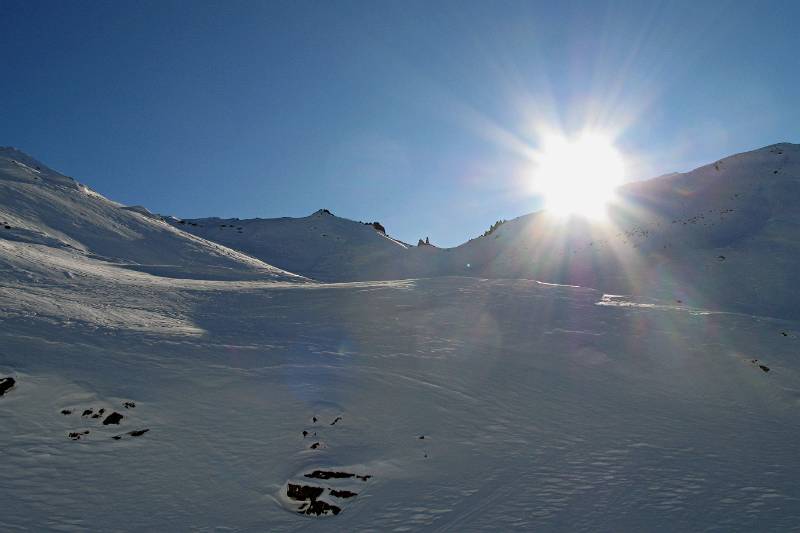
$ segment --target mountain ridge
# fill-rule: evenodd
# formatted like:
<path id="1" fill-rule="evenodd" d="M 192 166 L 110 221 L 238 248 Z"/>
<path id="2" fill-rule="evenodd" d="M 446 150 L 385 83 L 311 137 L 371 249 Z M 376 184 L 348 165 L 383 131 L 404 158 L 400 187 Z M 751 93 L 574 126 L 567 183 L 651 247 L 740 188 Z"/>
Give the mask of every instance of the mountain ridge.
<path id="1" fill-rule="evenodd" d="M 618 198 L 610 207 L 605 221 L 556 217 L 545 211 L 536 211 L 495 225 L 493 230 L 453 248 L 409 245 L 391 237 L 380 223 L 365 223 L 339 217 L 322 208 L 305 217 L 240 219 L 215 217 L 183 219 L 155 214 L 140 206 L 122 206 L 51 170 L 16 149 L 0 149 L 6 163 L 4 175 L 34 182 L 48 179 L 89 196 L 128 216 L 145 218 L 200 243 L 213 243 L 227 254 L 236 254 L 299 276 L 325 282 L 342 282 L 452 276 L 523 279 L 596 288 L 606 292 L 675 299 L 707 307 L 790 316 L 800 314 L 800 292 L 791 282 L 800 252 L 800 240 L 792 236 L 800 226 L 800 144 L 776 143 L 755 150 L 735 154 L 689 171 L 625 184 L 618 189 Z M 175 269 L 159 269 L 152 258 L 135 267 L 170 277 L 192 276 L 192 260 L 173 261 Z M 742 285 L 738 291 L 729 291 L 732 284 Z"/>

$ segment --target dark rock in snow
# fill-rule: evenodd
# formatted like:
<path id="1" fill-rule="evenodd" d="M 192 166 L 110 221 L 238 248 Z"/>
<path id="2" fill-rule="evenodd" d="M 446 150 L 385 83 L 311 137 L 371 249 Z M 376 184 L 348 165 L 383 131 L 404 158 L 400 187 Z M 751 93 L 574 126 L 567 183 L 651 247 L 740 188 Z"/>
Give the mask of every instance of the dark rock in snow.
<path id="1" fill-rule="evenodd" d="M 292 499 L 299 501 L 314 500 L 323 494 L 324 489 L 320 487 L 293 484 L 289 483 L 287 486 L 287 496 Z"/>
<path id="2" fill-rule="evenodd" d="M 127 409 L 132 409 L 136 407 L 136 404 L 133 402 L 131 401 L 127 401 L 123 403 L 123 406 Z"/>
<path id="3" fill-rule="evenodd" d="M 331 489 L 330 494 L 335 497 L 342 498 L 350 498 L 356 496 L 358 494 L 347 490 L 339 490 Z"/>
<path id="4" fill-rule="evenodd" d="M 320 500 L 315 500 L 301 507 L 301 513 L 308 515 L 316 515 L 318 516 L 330 513 L 337 515 L 341 512 L 341 508 L 337 506 L 329 504 L 327 502 Z"/>
<path id="5" fill-rule="evenodd" d="M 321 443 L 320 442 L 316 442 L 310 446 L 310 449 L 318 449 L 321 445 Z"/>
<path id="6" fill-rule="evenodd" d="M 318 516 L 330 513 L 336 515 L 341 511 L 341 508 L 318 499 L 324 493 L 324 488 L 320 487 L 294 484 L 289 483 L 287 486 L 287 496 L 295 501 L 306 502 L 299 509 L 299 514 L 314 515 Z"/>
<path id="7" fill-rule="evenodd" d="M 68 435 L 69 438 L 73 440 L 80 440 L 82 436 L 88 435 L 91 432 L 88 430 L 83 430 L 85 431 L 74 432 L 70 432 Z"/>
<path id="8" fill-rule="evenodd" d="M 316 470 L 309 474 L 305 474 L 305 477 L 310 478 L 317 479 L 321 479 L 325 480 L 330 479 L 351 478 L 356 476 L 350 473 L 340 472 L 326 471 Z"/>
<path id="9" fill-rule="evenodd" d="M 352 478 L 354 477 L 363 481 L 366 481 L 372 477 L 371 475 L 356 475 L 351 473 L 330 471 L 315 470 L 309 474 L 305 474 L 305 477 L 315 479 L 320 479 L 324 480 L 333 479 L 339 479 Z"/>
<path id="10" fill-rule="evenodd" d="M 337 416 L 330 425 L 332 426 L 334 425 L 341 420 L 342 420 L 342 418 L 341 416 Z"/>
<path id="11" fill-rule="evenodd" d="M 135 437 L 141 436 L 150 431 L 148 427 L 145 429 L 139 430 L 135 430 L 128 432 L 128 435 Z"/>
<path id="12" fill-rule="evenodd" d="M 68 415 L 72 414 L 72 410 L 67 409 L 63 409 L 60 411 L 62 415 Z"/>
<path id="13" fill-rule="evenodd" d="M 102 421 L 103 425 L 115 424 L 119 424 L 122 419 L 123 419 L 123 415 L 120 414 L 116 412 L 114 412 L 109 415 Z"/>
<path id="14" fill-rule="evenodd" d="M 0 396 L 2 396 L 13 387 L 15 386 L 16 380 L 12 377 L 0 378 Z"/>
<path id="15" fill-rule="evenodd" d="M 92 414 L 93 412 L 93 410 L 91 409 L 88 409 L 84 410 L 81 416 L 88 416 Z"/>

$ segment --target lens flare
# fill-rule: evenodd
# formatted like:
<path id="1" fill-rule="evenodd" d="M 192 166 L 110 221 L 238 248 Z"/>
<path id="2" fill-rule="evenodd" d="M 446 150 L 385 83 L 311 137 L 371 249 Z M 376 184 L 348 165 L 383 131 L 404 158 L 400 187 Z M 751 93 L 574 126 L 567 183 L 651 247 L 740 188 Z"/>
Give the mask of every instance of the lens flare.
<path id="1" fill-rule="evenodd" d="M 545 207 L 549 212 L 562 215 L 576 215 L 588 217 L 597 217 L 604 214 L 608 203 L 614 198 L 614 189 L 622 183 L 625 169 L 622 156 L 608 137 L 594 133 L 584 133 L 576 139 L 571 140 L 561 136 L 551 136 L 545 139 L 542 149 L 535 157 L 537 165 L 535 173 L 536 191 L 545 198 Z"/>

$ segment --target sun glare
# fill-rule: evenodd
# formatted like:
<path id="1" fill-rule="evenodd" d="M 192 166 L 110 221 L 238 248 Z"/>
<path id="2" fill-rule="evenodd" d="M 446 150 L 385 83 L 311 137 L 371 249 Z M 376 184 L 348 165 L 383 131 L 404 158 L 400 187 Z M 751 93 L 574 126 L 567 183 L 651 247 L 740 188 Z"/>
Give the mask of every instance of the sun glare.
<path id="1" fill-rule="evenodd" d="M 544 197 L 546 209 L 550 212 L 562 215 L 578 215 L 588 217 L 597 217 L 603 215 L 608 202 L 613 198 L 615 188 L 622 183 L 624 175 L 624 165 L 622 157 L 609 138 L 599 134 L 585 133 L 573 140 L 558 136 L 553 136 L 547 139 L 537 157 L 537 166 L 535 177 L 537 191 Z"/>

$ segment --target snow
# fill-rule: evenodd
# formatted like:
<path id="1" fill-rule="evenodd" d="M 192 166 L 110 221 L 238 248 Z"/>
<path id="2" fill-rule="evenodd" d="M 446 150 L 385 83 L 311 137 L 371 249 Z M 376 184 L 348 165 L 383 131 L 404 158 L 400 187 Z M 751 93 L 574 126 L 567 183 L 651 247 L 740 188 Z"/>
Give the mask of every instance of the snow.
<path id="1" fill-rule="evenodd" d="M 321 281 L 381 280 L 447 276 L 474 276 L 499 279 L 531 279 L 561 284 L 596 287 L 604 292 L 682 300 L 698 307 L 800 319 L 800 284 L 795 283 L 800 238 L 800 145 L 782 143 L 726 158 L 686 173 L 676 173 L 623 186 L 607 220 L 564 219 L 541 211 L 510 220 L 491 233 L 450 249 L 424 246 L 394 246 L 371 227 L 320 211 L 308 217 L 243 220 L 198 219 L 179 227 L 189 232 L 236 249 L 289 271 Z"/>
<path id="2" fill-rule="evenodd" d="M 15 251 L 0 256 L 0 265 L 10 255 L 20 259 L 36 246 L 46 246 L 48 253 L 53 247 L 71 251 L 78 261 L 80 256 L 97 258 L 133 269 L 156 272 L 162 275 L 224 279 L 241 279 L 268 276 L 285 279 L 298 277 L 240 252 L 175 229 L 166 222 L 139 207 L 127 208 L 108 200 L 91 190 L 16 151 L 0 148 L 0 237 Z M 33 174 L 29 168 L 42 168 Z M 14 263 L 14 268 L 29 268 Z M 20 167 L 19 160 L 27 161 Z"/>
<path id="3" fill-rule="evenodd" d="M 85 193 L 18 154 L 0 157 L 0 217 L 15 229 L 0 233 L 0 377 L 14 377 L 16 384 L 0 398 L 1 529 L 49 531 L 190 530 L 287 531 L 682 530 L 790 530 L 800 521 L 800 465 L 796 458 L 800 322 L 724 306 L 724 300 L 647 294 L 495 276 L 511 272 L 522 253 L 507 247 L 488 260 L 504 240 L 518 242 L 541 214 L 505 223 L 493 234 L 451 251 L 400 246 L 368 226 L 323 213 L 282 222 L 205 219 L 185 232 L 180 224 Z M 444 272 L 448 253 L 470 259 L 484 277 L 446 276 L 322 283 L 282 270 L 292 263 L 334 276 L 337 262 L 353 261 L 346 276 L 354 276 L 390 258 L 401 258 L 402 267 Z M 776 232 L 792 225 L 790 202 L 770 205 L 770 216 L 753 232 L 726 245 L 718 269 L 777 239 Z M 289 484 L 319 490 L 318 500 L 342 509 L 335 517 L 300 514 L 303 502 L 290 498 Z M 341 255 L 331 257 L 306 248 L 309 242 L 325 245 L 321 233 L 350 239 Z M 705 179 L 719 185 L 709 169 L 667 178 L 666 192 Z M 684 249 L 694 259 L 724 249 L 692 240 Z M 268 243 L 283 243 L 284 264 L 267 262 Z M 768 274 L 783 265 L 763 260 L 753 267 Z M 124 416 L 119 425 L 101 423 L 113 411 Z M 11 158 L 43 173 L 37 181 Z M 754 169 L 775 161 L 768 150 Z M 768 296 L 786 302 L 790 298 L 775 291 Z M 356 264 L 360 248 L 371 258 Z M 723 166 L 749 166 L 734 158 Z M 748 292 L 743 282 L 728 289 Z M 729 169 L 726 184 L 739 178 Z"/>
<path id="4" fill-rule="evenodd" d="M 408 250 L 409 246 L 376 230 L 372 225 L 336 217 L 326 210 L 321 209 L 305 218 L 254 219 L 245 220 L 210 218 L 183 220 L 172 218 L 168 219 L 174 227 L 244 252 L 253 257 L 271 257 L 274 265 L 291 272 L 302 272 L 304 276 L 321 281 L 351 281 L 365 279 L 391 279 L 382 275 L 385 265 Z"/>

